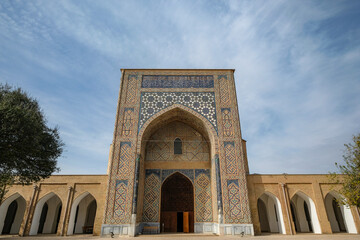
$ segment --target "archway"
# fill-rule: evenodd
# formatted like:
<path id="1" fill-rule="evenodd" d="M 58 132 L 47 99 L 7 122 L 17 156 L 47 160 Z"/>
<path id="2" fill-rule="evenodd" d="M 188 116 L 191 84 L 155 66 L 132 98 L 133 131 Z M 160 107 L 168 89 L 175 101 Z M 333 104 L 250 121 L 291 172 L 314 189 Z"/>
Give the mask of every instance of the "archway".
<path id="1" fill-rule="evenodd" d="M 262 232 L 279 233 L 285 234 L 285 230 L 283 217 L 280 202 L 277 197 L 270 193 L 263 193 L 258 200 L 258 210 L 259 218 L 261 229 Z"/>
<path id="2" fill-rule="evenodd" d="M 70 215 L 68 228 L 67 235 L 78 234 L 93 234 L 93 229 L 96 213 L 97 208 L 97 204 L 95 199 L 90 193 L 86 192 L 75 199 L 74 203 L 72 205 Z"/>
<path id="3" fill-rule="evenodd" d="M 298 192 L 292 197 L 291 202 L 291 210 L 296 231 L 297 232 L 306 232 L 321 233 L 321 231 L 320 224 L 318 219 L 315 205 L 312 199 L 305 194 L 301 192 Z"/>
<path id="4" fill-rule="evenodd" d="M 0 234 L 18 234 L 20 229 L 21 223 L 22 223 L 26 207 L 26 203 L 25 199 L 19 194 L 17 193 L 13 195 L 6 199 L 0 207 Z"/>
<path id="5" fill-rule="evenodd" d="M 338 194 L 334 192 L 331 192 L 326 195 L 325 200 L 325 205 L 327 214 L 331 227 L 333 233 L 340 232 L 357 233 L 355 224 L 354 219 L 352 215 L 351 210 L 348 206 L 337 203 L 344 198 Z"/>
<path id="6" fill-rule="evenodd" d="M 268 219 L 266 206 L 264 202 L 261 198 L 259 198 L 257 204 L 259 220 L 260 222 L 260 226 L 261 232 L 270 232 L 269 221 Z"/>
<path id="7" fill-rule="evenodd" d="M 149 138 L 155 131 L 171 122 L 175 121 L 179 121 L 184 123 L 192 127 L 198 131 L 210 144 L 210 155 L 212 156 L 218 152 L 218 142 L 217 133 L 213 125 L 204 117 L 200 115 L 193 110 L 189 108 L 179 104 L 175 104 L 154 115 L 148 119 L 139 131 L 138 136 L 138 146 L 141 146 L 137 151 L 142 154 L 144 154 L 146 143 Z"/>
<path id="8" fill-rule="evenodd" d="M 192 182 L 186 177 L 180 173 L 176 172 L 165 180 L 162 186 L 161 193 L 161 217 L 160 221 L 161 225 L 161 232 L 194 232 L 194 190 Z"/>
<path id="9" fill-rule="evenodd" d="M 33 235 L 45 233 L 46 234 L 53 234 L 57 233 L 58 226 L 59 224 L 62 207 L 62 203 L 60 199 L 57 195 L 53 193 L 49 193 L 40 199 L 36 205 L 32 222 L 29 235 Z"/>

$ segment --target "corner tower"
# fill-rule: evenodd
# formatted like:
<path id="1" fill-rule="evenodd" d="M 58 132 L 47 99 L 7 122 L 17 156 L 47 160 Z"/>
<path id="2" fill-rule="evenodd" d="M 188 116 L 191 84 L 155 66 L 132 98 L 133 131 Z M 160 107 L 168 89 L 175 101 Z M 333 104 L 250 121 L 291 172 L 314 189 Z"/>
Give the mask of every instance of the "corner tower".
<path id="1" fill-rule="evenodd" d="M 109 162 L 109 176 L 104 219 L 102 227 L 102 235 L 114 234 L 134 236 L 139 233 L 183 232 L 212 233 L 221 235 L 245 234 L 254 235 L 249 203 L 246 176 L 248 172 L 245 144 L 241 137 L 240 125 L 234 79 L 234 70 L 220 69 L 199 70 L 185 69 L 178 70 L 166 69 L 122 69 L 122 74 L 113 142 Z"/>

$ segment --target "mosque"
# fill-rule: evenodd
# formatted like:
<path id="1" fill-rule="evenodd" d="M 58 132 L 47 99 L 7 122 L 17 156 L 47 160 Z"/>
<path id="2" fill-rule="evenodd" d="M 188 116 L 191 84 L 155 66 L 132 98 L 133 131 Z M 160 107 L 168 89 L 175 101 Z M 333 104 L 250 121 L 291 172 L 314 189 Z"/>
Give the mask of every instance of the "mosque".
<path id="1" fill-rule="evenodd" d="M 326 175 L 290 174 L 249 174 L 246 146 L 246 141 L 242 140 L 233 69 L 122 69 L 121 81 L 113 140 L 110 149 L 107 175 L 56 175 L 30 186 L 13 185 L 0 206 L 0 234 L 18 234 L 22 236 L 45 234 L 65 236 L 76 234 L 89 234 L 105 236 L 135 236 L 140 234 L 189 233 L 216 235 L 260 235 L 264 233 L 272 233 L 293 235 L 300 233 L 328 234 L 341 232 L 360 235 L 360 222 L 359 209 L 338 204 L 336 200 L 343 197 L 335 191 L 341 186 L 330 183 Z"/>

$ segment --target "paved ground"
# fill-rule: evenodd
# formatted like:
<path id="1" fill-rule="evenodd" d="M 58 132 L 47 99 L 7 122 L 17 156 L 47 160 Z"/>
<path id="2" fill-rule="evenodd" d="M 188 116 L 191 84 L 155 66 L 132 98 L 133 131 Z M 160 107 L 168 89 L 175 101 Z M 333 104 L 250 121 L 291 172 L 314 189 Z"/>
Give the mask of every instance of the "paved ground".
<path id="1" fill-rule="evenodd" d="M 253 236 L 247 236 L 243 237 L 237 236 L 216 236 L 210 235 L 184 234 L 162 234 L 158 235 L 144 235 L 138 236 L 134 239 L 143 240 L 164 240 L 168 239 L 175 240 L 228 240 L 237 239 L 270 240 L 285 240 L 289 239 L 300 240 L 333 240 L 360 240 L 360 235 L 344 234 L 334 234 L 330 235 L 322 234 L 324 235 L 306 234 L 299 234 L 294 236 L 274 234 L 269 235 Z M 28 237 L 8 236 L 0 236 L 0 240 L 10 239 L 11 240 L 34 240 L 38 239 L 43 240 L 49 239 L 52 240 L 67 240 L 90 239 L 111 239 L 109 238 L 95 236 L 83 235 L 79 235 L 64 237 L 60 237 L 53 235 L 44 235 Z M 120 237 L 120 239 L 127 239 L 131 240 L 135 238 Z"/>

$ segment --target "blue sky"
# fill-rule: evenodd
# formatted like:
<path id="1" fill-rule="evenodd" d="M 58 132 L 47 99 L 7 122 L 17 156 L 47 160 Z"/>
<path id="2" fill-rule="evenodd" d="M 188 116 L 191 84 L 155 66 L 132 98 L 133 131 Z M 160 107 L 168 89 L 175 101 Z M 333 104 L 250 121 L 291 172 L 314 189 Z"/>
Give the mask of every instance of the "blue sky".
<path id="1" fill-rule="evenodd" d="M 2 1 L 0 3 L 0 82 L 22 87 L 39 101 L 51 126 L 59 126 L 62 139 L 66 145 L 63 156 L 57 160 L 62 174 L 106 174 L 109 147 L 112 141 L 118 93 L 120 82 L 120 68 L 227 68 L 236 69 L 235 75 L 243 138 L 247 140 L 250 173 L 325 173 L 335 170 L 334 163 L 342 161 L 343 144 L 351 141 L 351 136 L 360 132 L 360 1 L 180 1 L 21 1 Z"/>

